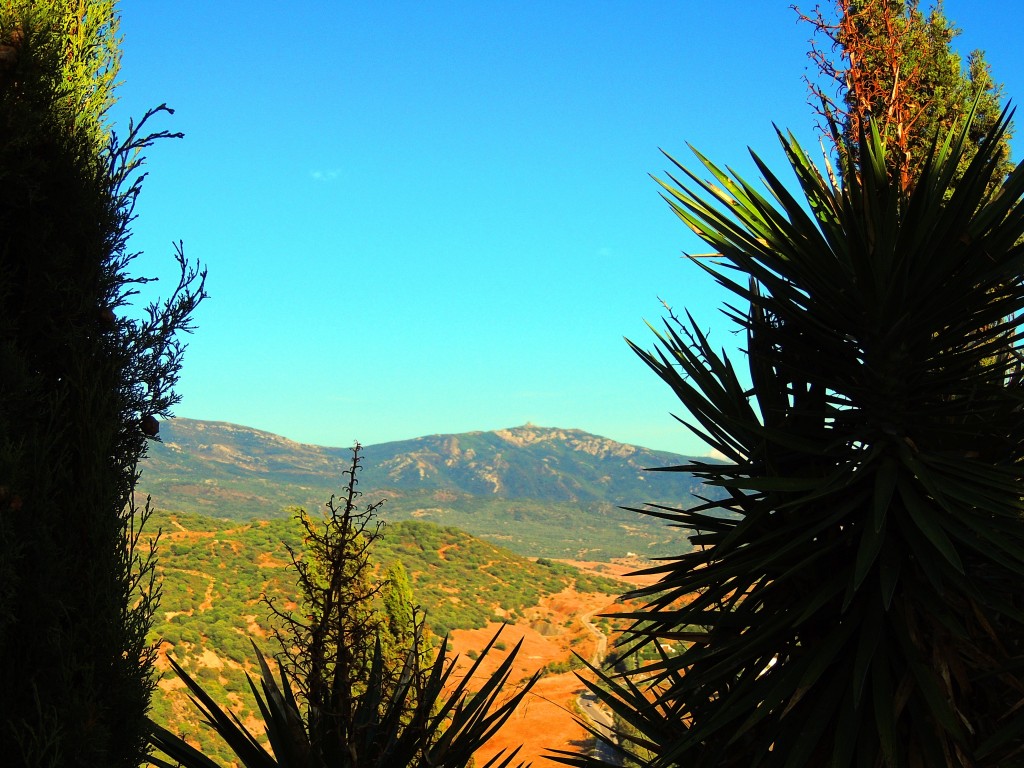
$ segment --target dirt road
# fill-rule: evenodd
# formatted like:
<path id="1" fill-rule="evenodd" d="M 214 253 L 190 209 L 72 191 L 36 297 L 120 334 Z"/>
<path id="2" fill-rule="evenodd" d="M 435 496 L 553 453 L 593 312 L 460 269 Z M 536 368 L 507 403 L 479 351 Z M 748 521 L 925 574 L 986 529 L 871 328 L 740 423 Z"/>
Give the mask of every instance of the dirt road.
<path id="1" fill-rule="evenodd" d="M 594 751 L 594 756 L 609 764 L 622 765 L 614 746 L 617 741 L 613 728 L 614 722 L 612 715 L 600 702 L 594 692 L 586 691 L 578 697 L 577 702 L 582 713 L 592 724 L 597 735 Z M 580 616 L 583 625 L 595 636 L 596 642 L 595 652 L 589 662 L 595 667 L 600 668 L 607 654 L 608 637 L 590 620 L 597 611 L 591 611 Z"/>

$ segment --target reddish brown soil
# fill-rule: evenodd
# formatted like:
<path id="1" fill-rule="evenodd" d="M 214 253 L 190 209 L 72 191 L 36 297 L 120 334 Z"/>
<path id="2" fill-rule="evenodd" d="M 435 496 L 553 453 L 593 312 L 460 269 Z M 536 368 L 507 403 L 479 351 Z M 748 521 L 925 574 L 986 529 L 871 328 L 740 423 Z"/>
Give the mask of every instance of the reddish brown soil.
<path id="1" fill-rule="evenodd" d="M 507 646 L 507 650 L 492 649 L 478 671 L 483 675 L 493 671 L 521 639 L 522 647 L 517 657 L 510 680 L 519 683 L 551 662 L 567 662 L 574 651 L 590 661 L 596 646 L 596 639 L 580 617 L 615 609 L 608 595 L 581 594 L 568 590 L 545 599 L 540 605 L 528 612 L 524 622 L 504 628 L 499 641 Z M 546 674 L 534 687 L 520 708 L 497 734 L 476 755 L 478 764 L 483 764 L 498 751 L 523 746 L 516 760 L 540 764 L 546 751 L 552 749 L 581 750 L 590 742 L 587 732 L 575 722 L 576 698 L 585 688 L 574 673 Z M 462 656 L 462 669 L 467 669 L 471 662 L 466 655 L 471 650 L 481 651 L 500 626 L 494 623 L 483 630 L 457 630 L 452 637 L 453 649 Z"/>
<path id="2" fill-rule="evenodd" d="M 659 578 L 655 575 L 631 575 L 637 572 L 649 567 L 653 564 L 649 561 L 621 558 L 608 562 L 565 560 L 560 561 L 584 571 L 609 578 L 619 579 L 624 582 L 624 590 L 640 586 L 644 586 L 655 583 Z"/>
<path id="3" fill-rule="evenodd" d="M 543 757 L 553 749 L 583 752 L 593 743 L 589 735 L 576 721 L 577 697 L 586 689 L 573 672 L 543 675 L 508 723 L 476 754 L 478 764 L 483 764 L 501 749 L 510 750 L 522 746 L 516 760 L 540 765 L 549 764 Z M 591 662 L 598 641 L 583 620 L 593 614 L 614 613 L 625 608 L 606 595 L 580 594 L 571 589 L 546 599 L 515 625 L 503 628 L 501 639 L 510 651 L 521 638 L 523 642 L 511 680 L 523 680 L 549 663 L 569 661 L 574 651 Z M 657 582 L 656 575 L 628 576 L 633 572 L 648 567 L 651 563 L 637 560 L 619 560 L 612 562 L 565 561 L 582 570 L 623 581 L 623 591 Z M 482 649 L 500 626 L 492 623 L 486 629 L 454 632 L 452 639 L 454 650 L 463 655 L 463 662 L 468 664 L 467 651 Z M 480 671 L 484 674 L 494 669 L 505 657 L 505 653 L 492 650 Z"/>
<path id="4" fill-rule="evenodd" d="M 540 605 L 527 610 L 517 624 L 504 627 L 499 642 L 505 648 L 493 647 L 479 670 L 481 677 L 493 671 L 521 639 L 522 643 L 510 680 L 512 686 L 518 686 L 548 664 L 569 662 L 574 652 L 592 662 L 598 640 L 585 622 L 592 615 L 620 611 L 625 607 L 614 602 L 614 596 L 577 593 L 573 590 L 566 590 L 542 600 Z M 475 756 L 480 766 L 498 752 L 523 746 L 515 761 L 532 762 L 537 766 L 549 764 L 543 757 L 552 749 L 583 751 L 590 745 L 589 734 L 575 721 L 576 701 L 584 686 L 573 672 L 545 674 L 531 690 L 524 702 L 505 725 Z M 617 561 L 612 563 L 574 562 L 570 565 L 603 576 L 622 579 L 622 591 L 655 582 L 655 577 L 625 576 L 648 565 L 640 561 Z M 451 639 L 454 652 L 461 656 L 459 670 L 463 675 L 472 663 L 468 653 L 481 651 L 494 636 L 501 625 L 492 624 L 483 629 L 455 631 Z M 178 529 L 165 532 L 166 538 L 194 540 L 212 537 L 213 532 L 191 531 L 176 523 Z M 158 685 L 165 689 L 179 689 L 183 684 L 172 676 L 165 676 Z M 288 564 L 265 557 L 259 564 L 264 567 L 282 567 Z M 250 616 L 246 616 L 249 635 L 263 635 Z M 161 653 L 157 667 L 164 671 L 167 665 Z M 247 724 L 258 732 L 262 729 L 256 721 Z M 284 605 L 285 610 L 294 610 L 297 605 Z M 212 659 L 206 659 L 210 666 L 218 666 Z M 182 696 L 182 707 L 188 705 Z"/>

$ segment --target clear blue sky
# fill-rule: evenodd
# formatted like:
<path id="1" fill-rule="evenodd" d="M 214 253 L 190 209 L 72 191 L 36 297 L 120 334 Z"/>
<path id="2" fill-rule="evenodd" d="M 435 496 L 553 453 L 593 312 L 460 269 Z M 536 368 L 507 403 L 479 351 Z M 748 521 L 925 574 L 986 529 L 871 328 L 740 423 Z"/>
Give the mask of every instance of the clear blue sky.
<path id="1" fill-rule="evenodd" d="M 171 243 L 183 239 L 187 254 L 209 266 L 209 299 L 201 308 L 185 360 L 177 415 L 240 423 L 306 442 L 340 446 L 523 424 L 580 428 L 625 442 L 681 452 L 706 452 L 669 414 L 679 410 L 671 394 L 627 348 L 622 336 L 650 345 L 645 320 L 660 321 L 659 297 L 691 311 L 723 346 L 737 343 L 716 309 L 723 297 L 680 253 L 706 250 L 667 209 L 650 177 L 669 167 L 658 148 L 684 159 L 687 143 L 753 177 L 747 145 L 781 167 L 772 122 L 816 142 L 803 82 L 809 33 L 785 1 L 743 0 L 652 2 L 280 2 L 220 0 L 122 0 L 124 46 L 117 125 L 164 101 L 177 111 L 154 126 L 187 134 L 153 147 L 132 241 L 138 273 L 171 279 Z M 963 30 L 957 49 L 983 48 L 1010 98 L 1024 99 L 1024 4 L 946 0 L 946 12 Z"/>

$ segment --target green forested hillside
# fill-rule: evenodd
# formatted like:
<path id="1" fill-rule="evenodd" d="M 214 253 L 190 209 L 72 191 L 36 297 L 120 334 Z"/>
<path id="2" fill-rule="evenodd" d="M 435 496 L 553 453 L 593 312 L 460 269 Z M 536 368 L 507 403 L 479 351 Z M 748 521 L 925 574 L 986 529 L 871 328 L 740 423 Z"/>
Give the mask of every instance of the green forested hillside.
<path id="1" fill-rule="evenodd" d="M 289 609 L 296 592 L 287 546 L 300 547 L 299 528 L 294 520 L 285 518 L 239 522 L 214 519 L 195 514 L 158 512 L 151 521 L 151 530 L 161 529 L 159 567 L 163 595 L 152 635 L 220 701 L 229 702 L 247 716 L 253 712 L 243 671 L 255 663 L 250 637 L 268 653 L 276 650 L 269 633 L 269 610 L 261 600 L 263 593 Z M 622 583 L 586 574 L 570 567 L 543 559 L 533 562 L 454 528 L 416 521 L 390 523 L 374 551 L 381 571 L 399 558 L 411 576 L 415 598 L 426 613 L 428 625 L 437 635 L 459 628 L 477 628 L 493 620 L 515 622 L 525 608 L 536 605 L 542 597 L 575 585 L 576 590 L 614 595 L 622 591 Z M 157 721 L 193 734 L 203 732 L 175 681 L 166 675 L 154 697 L 153 716 Z M 219 754 L 215 740 L 206 740 L 206 748 Z"/>

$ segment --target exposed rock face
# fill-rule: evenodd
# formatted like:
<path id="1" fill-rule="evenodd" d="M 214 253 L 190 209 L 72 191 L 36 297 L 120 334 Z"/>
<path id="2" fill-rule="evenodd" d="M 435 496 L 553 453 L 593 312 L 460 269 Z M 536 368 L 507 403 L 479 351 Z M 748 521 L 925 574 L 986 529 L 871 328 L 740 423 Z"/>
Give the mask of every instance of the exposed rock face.
<path id="1" fill-rule="evenodd" d="M 619 508 L 636 508 L 648 502 L 692 507 L 695 493 L 712 497 L 718 489 L 706 488 L 688 472 L 645 472 L 646 467 L 669 467 L 687 463 L 686 457 L 623 444 L 578 430 L 547 428 L 529 424 L 499 431 L 430 436 L 365 447 L 359 485 L 367 500 L 386 499 L 385 512 L 390 520 L 415 519 L 463 529 L 525 554 L 592 559 L 622 556 L 628 551 L 654 557 L 680 552 L 679 534 L 659 520 Z M 162 509 L 244 520 L 288 516 L 295 506 L 318 511 L 337 492 L 351 461 L 351 449 L 301 444 L 273 434 L 229 423 L 174 419 L 161 423 L 162 444 L 153 444 L 143 469 L 141 493 L 150 493 Z"/>
<path id="2" fill-rule="evenodd" d="M 528 424 L 515 428 L 450 435 L 435 435 L 365 447 L 361 485 L 364 489 L 443 490 L 480 496 L 581 502 L 636 503 L 650 494 L 653 484 L 663 488 L 665 497 L 686 495 L 696 487 L 690 475 L 658 474 L 653 481 L 646 468 L 679 465 L 687 460 L 682 456 L 628 445 L 575 429 L 549 428 Z M 349 449 L 323 447 L 298 443 L 277 435 L 229 423 L 177 419 L 164 423 L 164 443 L 153 451 L 155 460 L 174 464 L 176 460 L 217 466 L 233 475 L 262 476 L 267 482 L 279 477 L 292 482 L 313 482 L 315 478 L 338 477 L 349 461 Z"/>
<path id="3" fill-rule="evenodd" d="M 404 487 L 413 482 L 456 490 L 475 495 L 494 495 L 507 498 L 529 498 L 568 501 L 602 501 L 625 503 L 649 492 L 646 468 L 684 464 L 684 457 L 624 444 L 575 429 L 548 428 L 528 425 L 496 431 L 422 437 L 412 440 L 367 447 L 367 481 Z M 662 477 L 666 488 L 691 490 L 692 477 Z"/>

